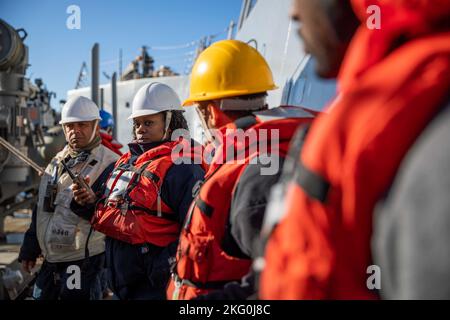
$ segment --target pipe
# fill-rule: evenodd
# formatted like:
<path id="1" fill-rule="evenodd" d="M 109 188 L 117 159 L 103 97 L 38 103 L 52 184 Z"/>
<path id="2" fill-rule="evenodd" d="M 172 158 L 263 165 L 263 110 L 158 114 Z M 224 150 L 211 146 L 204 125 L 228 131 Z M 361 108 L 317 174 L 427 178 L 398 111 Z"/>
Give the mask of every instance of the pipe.
<path id="1" fill-rule="evenodd" d="M 117 111 L 117 74 L 115 71 L 112 76 L 111 84 L 112 102 L 112 113 L 115 124 L 113 128 L 113 138 L 117 140 L 117 128 L 118 124 Z"/>
<path id="2" fill-rule="evenodd" d="M 102 87 L 100 90 L 100 104 L 99 106 L 102 111 L 104 108 L 104 90 Z"/>
<path id="3" fill-rule="evenodd" d="M 228 29 L 228 33 L 227 38 L 229 40 L 233 39 L 233 30 L 235 26 L 235 23 L 232 19 L 231 21 Z"/>
<path id="4" fill-rule="evenodd" d="M 95 43 L 92 49 L 92 62 L 91 60 L 92 68 L 92 72 L 91 91 L 91 98 L 94 103 L 98 106 L 99 106 L 99 44 Z"/>
<path id="5" fill-rule="evenodd" d="M 238 30 L 240 30 L 241 29 L 246 18 L 248 13 L 248 10 L 250 5 L 250 1 L 248 0 L 243 0 L 242 4 L 241 9 L 240 15 L 238 23 Z"/>

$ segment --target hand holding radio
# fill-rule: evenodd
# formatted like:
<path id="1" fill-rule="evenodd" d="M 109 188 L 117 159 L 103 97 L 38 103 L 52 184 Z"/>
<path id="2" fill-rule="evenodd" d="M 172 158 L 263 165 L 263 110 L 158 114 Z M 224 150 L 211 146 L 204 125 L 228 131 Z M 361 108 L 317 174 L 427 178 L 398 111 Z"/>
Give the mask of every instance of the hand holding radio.
<path id="1" fill-rule="evenodd" d="M 88 204 L 95 203 L 96 199 L 96 195 L 90 187 L 89 185 L 90 179 L 89 177 L 83 177 L 78 174 L 74 174 L 67 166 L 63 160 L 62 165 L 72 179 L 73 183 L 71 187 L 73 191 L 74 195 L 74 200 L 80 205 L 84 205 Z"/>
<path id="2" fill-rule="evenodd" d="M 89 185 L 90 179 L 88 176 L 84 178 L 83 182 L 83 186 L 79 183 L 78 182 L 74 182 L 71 187 L 73 191 L 74 195 L 74 199 L 79 205 L 83 205 L 95 203 L 97 199 L 96 195 L 95 194 L 89 186 L 86 189 L 85 185 Z"/>

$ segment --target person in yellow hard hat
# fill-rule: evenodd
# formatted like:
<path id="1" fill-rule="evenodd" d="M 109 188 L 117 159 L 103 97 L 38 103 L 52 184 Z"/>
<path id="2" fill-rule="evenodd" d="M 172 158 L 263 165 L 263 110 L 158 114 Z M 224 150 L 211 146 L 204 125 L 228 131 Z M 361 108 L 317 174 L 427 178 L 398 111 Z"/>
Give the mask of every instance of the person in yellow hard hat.
<path id="1" fill-rule="evenodd" d="M 252 276 L 249 272 L 254 256 L 253 245 L 259 234 L 270 188 L 279 178 L 281 164 L 286 153 L 290 139 L 299 125 L 311 121 L 313 115 L 297 107 L 268 109 L 266 101 L 267 91 L 276 89 L 270 68 L 258 51 L 244 42 L 233 40 L 224 40 L 211 45 L 197 59 L 192 72 L 189 97 L 182 105 L 196 105 L 208 138 L 217 141 L 206 180 L 197 193 L 193 204 L 182 228 L 176 260 L 167 294 L 169 299 L 245 299 L 254 293 Z"/>

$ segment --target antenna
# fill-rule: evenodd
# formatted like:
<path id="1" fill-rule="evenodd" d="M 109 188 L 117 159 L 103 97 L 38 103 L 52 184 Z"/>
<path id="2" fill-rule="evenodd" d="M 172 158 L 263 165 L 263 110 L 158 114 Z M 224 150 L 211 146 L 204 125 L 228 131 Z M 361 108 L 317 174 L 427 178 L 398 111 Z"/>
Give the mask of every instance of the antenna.
<path id="1" fill-rule="evenodd" d="M 91 81 L 91 98 L 94 103 L 98 106 L 99 104 L 99 44 L 97 43 L 96 42 L 92 48 L 91 57 L 91 66 L 92 70 Z"/>
<path id="2" fill-rule="evenodd" d="M 119 52 L 119 80 L 122 76 L 122 49 L 120 49 Z"/>
<path id="3" fill-rule="evenodd" d="M 228 39 L 233 39 L 233 31 L 236 24 L 235 23 L 232 19 L 228 28 L 227 40 Z"/>
<path id="4" fill-rule="evenodd" d="M 75 89 L 77 89 L 83 86 L 86 86 L 87 81 L 88 71 L 86 62 L 83 62 L 79 73 L 77 81 L 75 87 Z"/>

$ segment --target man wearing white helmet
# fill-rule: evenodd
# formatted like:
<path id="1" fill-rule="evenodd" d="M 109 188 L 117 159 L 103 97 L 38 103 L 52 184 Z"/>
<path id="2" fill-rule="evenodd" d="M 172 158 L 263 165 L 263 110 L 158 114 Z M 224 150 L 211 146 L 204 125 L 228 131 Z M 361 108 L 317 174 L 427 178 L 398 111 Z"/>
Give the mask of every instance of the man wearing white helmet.
<path id="1" fill-rule="evenodd" d="M 84 177 L 92 189 L 87 195 L 84 201 L 95 197 L 94 192 L 110 173 L 118 156 L 101 144 L 98 123 L 100 118 L 98 108 L 90 99 L 83 97 L 73 97 L 63 106 L 60 123 L 63 129 L 67 143 L 63 150 L 55 156 L 47 167 L 40 183 L 38 204 L 33 213 L 33 221 L 25 236 L 19 258 L 24 269 L 29 272 L 34 266 L 39 255 L 44 256 L 44 261 L 36 281 L 34 293 L 34 298 L 44 300 L 67 299 L 100 299 L 97 276 L 104 264 L 104 235 L 98 232 L 93 232 L 89 223 L 74 214 L 70 207 L 74 194 L 72 188 L 72 180 L 62 164 L 63 161 L 69 170 Z"/>
<path id="2" fill-rule="evenodd" d="M 106 242 L 106 257 L 110 283 L 115 294 L 120 299 L 126 300 L 139 299 L 165 299 L 165 290 L 170 274 L 170 264 L 175 254 L 179 232 L 189 206 L 193 198 L 193 189 L 203 180 L 205 168 L 202 164 L 178 163 L 173 156 L 179 147 L 194 150 L 187 156 L 191 161 L 195 156 L 195 163 L 201 163 L 201 146 L 192 141 L 181 138 L 172 140 L 172 135 L 175 130 L 188 129 L 179 98 L 169 86 L 161 83 L 150 83 L 139 89 L 133 101 L 131 119 L 133 123 L 133 133 L 134 139 L 129 145 L 129 151 L 120 158 L 106 184 L 102 199 L 97 200 L 95 210 L 90 206 L 80 207 L 79 214 L 92 222 L 95 229 L 107 235 Z M 87 192 L 76 189 L 75 201 L 83 203 Z"/>

